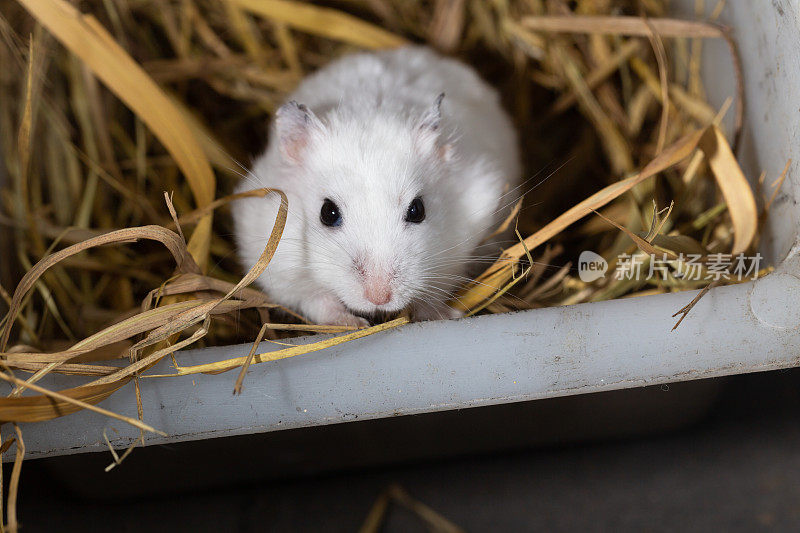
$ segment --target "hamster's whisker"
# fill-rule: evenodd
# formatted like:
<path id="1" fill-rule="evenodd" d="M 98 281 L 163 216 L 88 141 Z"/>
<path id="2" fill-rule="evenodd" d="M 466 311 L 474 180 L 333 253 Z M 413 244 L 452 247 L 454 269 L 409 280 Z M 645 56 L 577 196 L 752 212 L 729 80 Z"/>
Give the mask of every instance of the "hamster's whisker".
<path id="1" fill-rule="evenodd" d="M 542 185 L 573 160 L 576 156 L 572 156 L 523 193 L 517 196 L 494 213 L 495 214 L 516 202 L 521 198 L 529 194 Z M 523 181 L 518 185 L 501 196 L 499 200 L 502 201 L 502 199 L 525 186 L 545 171 L 551 165 L 548 164 L 543 167 L 533 175 Z"/>
<path id="2" fill-rule="evenodd" d="M 496 215 L 509 207 L 534 190 L 546 181 L 570 162 L 574 158 L 570 158 L 554 170 L 533 186 L 524 192 L 523 194 L 516 197 L 493 211 L 492 215 Z M 450 247 L 435 253 L 432 257 L 435 257 L 464 244 L 475 236 L 471 235 L 458 243 Z M 475 233 L 482 234 L 491 229 L 492 227 L 497 225 L 497 220 L 492 220 L 491 222 L 483 227 Z M 531 178 L 524 183 L 527 183 L 532 178 Z M 541 171 L 534 176 L 535 178 Z"/>
<path id="3" fill-rule="evenodd" d="M 355 260 L 351 252 L 349 252 L 345 246 L 336 239 L 331 239 L 330 236 L 322 232 L 320 228 L 315 227 L 313 223 L 309 224 L 307 219 L 304 215 L 289 207 L 287 210 L 287 218 L 292 217 L 304 225 L 306 229 L 313 232 L 320 237 L 321 241 L 327 244 L 332 243 L 340 248 L 351 260 Z M 265 235 L 263 239 L 265 244 L 266 244 L 269 235 Z M 290 240 L 290 238 L 282 237 L 281 240 Z M 315 246 L 317 247 L 321 246 L 318 242 Z M 247 176 L 241 175 L 244 179 Z M 301 242 L 307 242 L 301 240 Z"/>
<path id="4" fill-rule="evenodd" d="M 281 255 L 285 257 L 288 256 L 301 257 L 305 259 L 306 252 L 301 249 L 284 248 L 286 249 L 281 250 Z M 328 244 L 317 246 L 317 250 L 326 253 L 318 254 L 329 259 L 336 259 L 333 249 L 327 247 Z M 259 243 L 266 244 L 266 238 L 253 237 L 248 239 L 241 239 L 240 242 L 248 244 Z M 297 242 L 304 243 L 301 239 L 288 238 L 284 240 L 289 243 Z"/>
<path id="5" fill-rule="evenodd" d="M 437 282 L 436 280 L 444 280 L 461 281 L 455 285 L 458 286 L 463 286 L 468 283 L 474 283 L 491 289 L 496 291 L 498 289 L 496 287 L 485 284 L 463 276 L 452 277 L 448 276 L 440 277 L 430 277 L 424 278 L 430 281 Z M 505 295 L 519 302 L 526 303 L 525 300 L 511 293 L 507 292 L 506 291 Z"/>
<path id="6" fill-rule="evenodd" d="M 472 283 L 489 288 L 496 291 L 496 287 L 475 280 L 471 278 L 465 276 L 451 275 L 444 275 L 440 276 L 428 275 L 421 278 L 431 281 L 441 280 L 460 281 L 462 286 L 469 283 Z"/>
<path id="7" fill-rule="evenodd" d="M 489 265 L 497 263 L 514 265 L 519 263 L 519 261 L 506 258 L 502 259 L 480 258 L 474 258 L 472 259 L 445 261 L 428 265 L 426 270 L 433 270 L 448 266 L 454 266 L 464 264 L 468 265 L 473 264 L 487 264 Z M 528 264 L 538 265 L 543 267 L 559 269 L 566 265 L 555 264 L 537 261 L 530 262 L 524 261 Z"/>

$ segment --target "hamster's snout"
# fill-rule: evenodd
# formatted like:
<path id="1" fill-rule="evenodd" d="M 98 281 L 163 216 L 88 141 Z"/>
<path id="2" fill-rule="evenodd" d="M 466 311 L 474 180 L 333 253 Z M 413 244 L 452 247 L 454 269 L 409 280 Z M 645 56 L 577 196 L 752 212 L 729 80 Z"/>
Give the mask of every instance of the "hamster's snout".
<path id="1" fill-rule="evenodd" d="M 392 282 L 394 274 L 387 269 L 375 265 L 371 266 L 367 266 L 362 262 L 355 262 L 355 268 L 361 280 L 363 288 L 363 297 L 368 301 L 376 306 L 382 306 L 390 303 L 393 297 Z"/>
<path id="2" fill-rule="evenodd" d="M 364 284 L 364 297 L 369 301 L 377 306 L 384 305 L 390 302 L 392 298 L 392 291 L 390 286 L 388 280 L 377 277 L 373 277 L 373 278 L 366 280 Z"/>

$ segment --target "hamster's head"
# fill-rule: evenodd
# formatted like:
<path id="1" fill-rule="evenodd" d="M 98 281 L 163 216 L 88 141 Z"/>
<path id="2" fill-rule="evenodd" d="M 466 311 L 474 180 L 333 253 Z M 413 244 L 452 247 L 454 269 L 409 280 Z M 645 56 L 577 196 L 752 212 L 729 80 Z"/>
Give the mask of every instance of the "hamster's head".
<path id="1" fill-rule="evenodd" d="M 351 312 L 364 316 L 395 312 L 414 304 L 443 304 L 460 282 L 458 273 L 464 269 L 454 258 L 464 246 L 474 246 L 474 239 L 460 222 L 465 215 L 457 190 L 465 188 L 453 179 L 455 159 L 452 146 L 441 132 L 441 95 L 428 109 L 413 116 L 379 110 L 333 110 L 321 120 L 303 105 L 291 101 L 280 108 L 276 117 L 275 128 L 285 183 L 291 183 L 300 203 L 295 212 L 303 225 L 306 267 L 320 285 L 337 297 Z"/>

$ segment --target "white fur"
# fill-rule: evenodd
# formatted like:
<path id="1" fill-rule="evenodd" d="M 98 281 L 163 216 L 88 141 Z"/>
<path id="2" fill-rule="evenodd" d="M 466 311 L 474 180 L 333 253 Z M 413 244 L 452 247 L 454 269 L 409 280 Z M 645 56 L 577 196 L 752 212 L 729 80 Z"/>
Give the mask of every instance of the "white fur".
<path id="1" fill-rule="evenodd" d="M 259 187 L 281 188 L 288 196 L 290 213 L 285 231 L 272 262 L 257 282 L 275 302 L 295 310 L 316 323 L 366 325 L 358 315 L 411 307 L 418 318 L 457 317 L 444 303 L 463 280 L 469 258 L 481 240 L 493 229 L 501 197 L 507 185 L 514 186 L 521 172 L 516 135 L 495 91 L 462 63 L 441 57 L 426 48 L 414 47 L 389 51 L 348 55 L 306 78 L 290 98 L 312 110 L 307 125 L 284 105 L 279 116 L 282 138 L 273 124 L 267 151 L 255 161 L 251 176 L 239 183 L 238 192 Z M 278 200 L 271 197 L 241 200 L 233 209 L 238 252 L 245 267 L 251 268 L 263 250 L 277 212 Z M 391 302 L 377 307 L 364 297 L 365 272 L 392 285 Z M 344 220 L 340 227 L 326 227 L 320 221 L 320 208 L 327 197 L 340 207 Z M 421 224 L 412 224 L 403 220 L 410 201 L 421 195 L 427 216 Z M 446 93 L 441 108 L 441 123 L 432 129 L 430 121 L 438 94 Z"/>

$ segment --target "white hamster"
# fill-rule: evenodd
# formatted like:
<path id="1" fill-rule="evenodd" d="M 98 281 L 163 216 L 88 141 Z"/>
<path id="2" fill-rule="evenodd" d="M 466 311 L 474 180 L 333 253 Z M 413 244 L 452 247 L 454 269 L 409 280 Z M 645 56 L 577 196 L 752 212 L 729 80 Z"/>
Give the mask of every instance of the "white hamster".
<path id="1" fill-rule="evenodd" d="M 238 185 L 237 192 L 266 186 L 283 190 L 289 199 L 289 219 L 273 260 L 256 283 L 276 302 L 296 311 L 315 323 L 364 326 L 365 318 L 409 308 L 416 319 L 454 318 L 461 314 L 445 304 L 464 281 L 468 265 L 479 244 L 494 228 L 504 190 L 516 184 L 521 173 L 517 138 L 511 122 L 501 107 L 497 93 L 469 67 L 420 46 L 344 56 L 306 78 L 277 112 L 266 151 L 255 162 L 251 174 Z M 237 249 L 244 267 L 251 268 L 265 247 L 279 203 L 271 196 L 241 200 L 233 209 Z"/>

